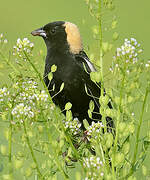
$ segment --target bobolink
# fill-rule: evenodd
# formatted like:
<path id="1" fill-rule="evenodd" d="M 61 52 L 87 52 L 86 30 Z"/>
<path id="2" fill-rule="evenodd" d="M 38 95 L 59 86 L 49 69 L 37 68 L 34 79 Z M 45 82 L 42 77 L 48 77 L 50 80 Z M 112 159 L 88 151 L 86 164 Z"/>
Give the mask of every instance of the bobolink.
<path id="1" fill-rule="evenodd" d="M 90 72 L 96 71 L 95 67 L 90 61 L 83 49 L 80 33 L 76 25 L 72 23 L 68 22 L 61 21 L 57 21 L 47 24 L 43 27 L 31 32 L 32 36 L 40 36 L 44 39 L 47 49 L 47 54 L 45 64 L 44 79 L 46 86 L 47 86 L 51 96 L 54 97 L 53 101 L 56 105 L 60 107 L 61 110 L 64 110 L 65 104 L 69 102 L 72 104 L 72 109 L 71 107 L 73 118 L 78 118 L 81 123 L 84 119 L 88 119 L 89 125 L 94 119 L 101 120 L 99 99 L 101 91 L 100 87 L 90 79 Z M 91 100 L 93 101 L 95 106 L 92 115 L 92 120 L 88 115 L 89 104 Z M 57 66 L 57 70 L 53 74 L 53 78 L 50 82 L 48 75 L 51 70 L 51 66 L 55 64 Z M 113 128 L 113 122 L 111 118 L 108 117 L 106 118 L 108 130 L 111 131 L 111 128 Z M 62 91 L 58 93 L 60 91 L 60 87 L 62 83 L 64 83 L 64 87 Z M 111 104 L 109 102 L 108 106 L 111 108 Z M 85 86 L 86 86 L 88 93 L 85 90 Z M 83 122 L 82 125 L 83 128 Z"/>

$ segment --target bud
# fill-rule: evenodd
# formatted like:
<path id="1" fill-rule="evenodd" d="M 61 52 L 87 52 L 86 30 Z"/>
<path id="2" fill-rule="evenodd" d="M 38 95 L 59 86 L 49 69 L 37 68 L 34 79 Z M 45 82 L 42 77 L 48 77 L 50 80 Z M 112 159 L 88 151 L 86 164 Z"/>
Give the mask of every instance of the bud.
<path id="1" fill-rule="evenodd" d="M 31 168 L 27 168 L 25 172 L 25 176 L 28 177 L 30 177 L 32 174 L 32 169 Z"/>
<path id="2" fill-rule="evenodd" d="M 115 166 L 117 166 L 123 162 L 124 160 L 124 154 L 123 153 L 119 153 L 119 152 L 115 154 Z"/>
<path id="3" fill-rule="evenodd" d="M 123 144 L 123 146 L 122 150 L 124 154 L 124 155 L 128 154 L 128 153 L 130 149 L 130 143 L 129 142 L 125 142 L 127 143 Z"/>
<path id="4" fill-rule="evenodd" d="M 3 154 L 1 155 L 6 155 L 7 153 L 7 149 L 5 145 L 1 145 L 0 148 L 0 152 Z"/>
<path id="5" fill-rule="evenodd" d="M 18 159 L 14 160 L 14 167 L 17 169 L 21 168 L 23 165 L 23 161 L 21 160 L 16 160 Z"/>
<path id="6" fill-rule="evenodd" d="M 113 40 L 117 40 L 119 38 L 119 34 L 116 32 L 114 32 L 112 38 Z"/>
<path id="7" fill-rule="evenodd" d="M 43 131 L 43 126 L 39 125 L 38 128 L 38 130 L 41 134 Z"/>

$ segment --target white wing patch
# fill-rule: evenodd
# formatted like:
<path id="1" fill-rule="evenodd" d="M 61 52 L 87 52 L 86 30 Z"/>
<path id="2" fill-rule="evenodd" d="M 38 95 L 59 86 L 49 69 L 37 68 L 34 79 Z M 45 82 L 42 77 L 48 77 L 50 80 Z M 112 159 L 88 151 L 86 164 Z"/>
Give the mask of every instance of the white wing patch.
<path id="1" fill-rule="evenodd" d="M 92 63 L 87 59 L 85 57 L 85 60 L 88 66 L 91 71 L 91 72 L 95 72 L 96 70 Z"/>

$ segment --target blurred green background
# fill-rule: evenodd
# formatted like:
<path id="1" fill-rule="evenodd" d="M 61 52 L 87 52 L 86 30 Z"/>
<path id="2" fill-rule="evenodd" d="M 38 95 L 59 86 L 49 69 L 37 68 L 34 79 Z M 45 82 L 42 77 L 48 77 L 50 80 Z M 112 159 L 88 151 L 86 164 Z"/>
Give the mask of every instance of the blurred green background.
<path id="1" fill-rule="evenodd" d="M 1 21 L 0 29 L 0 33 L 3 32 L 5 36 L 9 41 L 9 47 L 12 48 L 18 38 L 28 37 L 35 44 L 34 53 L 38 52 L 40 49 L 44 50 L 44 54 L 46 53 L 46 49 L 43 41 L 39 38 L 31 36 L 30 32 L 35 29 L 40 27 L 50 22 L 58 20 L 70 21 L 78 25 L 82 36 L 84 47 L 89 56 L 92 52 L 96 57 L 97 49 L 97 43 L 94 39 L 92 35 L 92 29 L 96 22 L 94 18 L 90 16 L 89 12 L 84 0 L 54 0 L 56 1 L 48 0 L 41 1 L 39 0 L 16 0 L 10 1 L 6 0 L 4 1 L 0 0 L 0 23 Z M 119 38 L 114 45 L 119 46 L 123 43 L 124 38 L 128 38 L 135 37 L 139 43 L 141 43 L 144 48 L 144 53 L 143 57 L 148 60 L 149 56 L 149 46 L 150 38 L 149 34 L 150 24 L 149 20 L 150 18 L 150 14 L 149 9 L 150 5 L 150 1 L 146 0 L 114 0 L 116 7 L 111 15 L 116 15 L 118 21 L 117 28 L 113 32 L 117 31 L 119 34 Z M 105 58 L 104 67 L 105 72 L 107 72 L 109 68 L 113 54 L 109 53 Z M 112 16 L 108 16 L 106 11 L 106 20 L 104 21 L 104 25 L 111 25 Z M 111 39 L 112 31 L 110 34 L 109 31 L 106 33 L 104 33 L 104 41 Z M 1 79 L 6 80 L 6 75 Z M 90 47 L 90 51 L 87 51 L 88 47 Z"/>
<path id="2" fill-rule="evenodd" d="M 97 45 L 92 35 L 92 28 L 96 23 L 95 19 L 90 16 L 89 12 L 84 0 L 42 0 L 12 0 L 14 1 L 6 0 L 0 0 L 0 33 L 4 33 L 4 35 L 8 40 L 8 45 L 11 49 L 16 42 L 17 38 L 21 38 L 28 37 L 35 45 L 34 53 L 36 53 L 40 49 L 44 50 L 44 53 L 46 53 L 46 49 L 43 41 L 39 38 L 32 37 L 30 33 L 31 31 L 44 25 L 52 21 L 60 20 L 69 21 L 77 24 L 80 30 L 84 45 L 86 51 L 88 46 L 91 47 L 90 52 L 96 52 Z M 118 26 L 116 30 L 119 34 L 119 38 L 115 44 L 116 46 L 120 46 L 124 39 L 133 37 L 136 38 L 139 43 L 141 43 L 143 48 L 144 48 L 144 52 L 142 57 L 146 60 L 150 58 L 149 53 L 150 31 L 150 0 L 115 0 L 116 8 L 113 13 L 117 16 Z M 105 67 L 105 71 L 108 71 L 111 60 L 112 54 L 110 53 L 108 57 L 104 63 Z M 3 71 L 3 76 L 0 76 L 1 82 L 5 82 L 7 78 L 7 71 Z M 104 40 L 107 39 L 108 32 L 104 34 Z M 149 164 L 150 158 L 147 158 L 146 163 Z M 44 64 L 44 61 L 40 61 Z M 140 180 L 142 177 L 140 175 Z M 109 24 L 109 18 L 108 21 Z"/>
<path id="3" fill-rule="evenodd" d="M 4 1 L 0 0 L 0 23 L 1 21 L 0 30 L 0 34 L 2 31 L 9 41 L 10 48 L 15 44 L 17 38 L 27 37 L 35 43 L 35 51 L 39 50 L 39 48 L 45 50 L 44 42 L 39 38 L 32 37 L 30 34 L 31 31 L 46 24 L 47 23 L 58 20 L 70 21 L 78 25 L 81 33 L 85 49 L 89 46 L 94 53 L 96 46 L 95 39 L 94 41 L 92 34 L 92 29 L 96 22 L 94 18 L 90 16 L 87 6 L 85 4 L 84 0 L 54 0 L 56 1 L 48 0 L 41 1 L 39 0 L 15 0 L 11 1 L 7 0 Z M 113 13 L 117 16 L 118 23 L 117 30 L 119 34 L 119 39 L 117 42 L 118 47 L 125 37 L 126 38 L 134 37 L 141 43 L 144 48 L 144 58 L 149 59 L 149 47 L 150 37 L 149 33 L 150 27 L 150 13 L 149 9 L 150 5 L 150 1 L 146 0 L 115 0 L 116 8 Z M 111 17 L 107 17 L 109 18 L 103 23 L 107 26 L 111 21 Z M 104 41 L 109 36 L 109 32 L 107 32 L 106 35 L 104 33 Z M 109 62 L 112 60 L 110 55 Z"/>
<path id="4" fill-rule="evenodd" d="M 84 0 L 54 0 L 56 1 L 48 0 L 43 1 L 39 0 L 12 0 L 14 1 L 6 0 L 0 0 L 0 21 L 1 23 L 0 28 L 0 32 L 3 32 L 9 40 L 9 44 L 13 45 L 18 37 L 28 37 L 35 42 L 35 47 L 39 48 L 38 45 L 41 46 L 42 42 L 39 38 L 35 38 L 30 35 L 30 32 L 36 28 L 40 27 L 45 24 L 52 21 L 59 20 L 63 20 L 70 21 L 78 25 L 84 42 L 84 46 L 90 45 L 95 43 L 92 37 L 91 30 L 96 21 L 89 14 L 87 6 L 85 4 Z M 149 33 L 150 27 L 150 13 L 149 9 L 150 5 L 150 1 L 146 0 L 115 0 L 116 8 L 114 12 L 117 16 L 118 22 L 118 31 L 120 35 L 120 41 L 123 41 L 123 38 L 130 37 L 135 37 L 140 42 L 141 42 L 144 47 L 144 57 L 149 58 L 149 47 L 150 37 Z"/>

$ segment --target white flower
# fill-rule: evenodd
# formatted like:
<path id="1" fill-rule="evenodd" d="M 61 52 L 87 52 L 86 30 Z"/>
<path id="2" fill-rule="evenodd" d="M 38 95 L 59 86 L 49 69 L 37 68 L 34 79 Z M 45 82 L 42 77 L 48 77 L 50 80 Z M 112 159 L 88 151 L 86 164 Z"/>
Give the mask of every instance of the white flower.
<path id="1" fill-rule="evenodd" d="M 65 126 L 65 129 L 69 129 L 74 135 L 78 134 L 81 130 L 80 131 L 81 124 L 78 119 L 79 118 L 75 118 L 72 120 L 68 120 L 70 121 L 64 120 L 63 122 Z"/>
<path id="2" fill-rule="evenodd" d="M 126 71 L 129 75 L 130 71 L 129 70 Z"/>
<path id="3" fill-rule="evenodd" d="M 92 136 L 92 138 L 96 139 L 97 139 L 100 134 L 101 129 L 105 126 L 101 123 L 103 122 L 99 122 L 95 123 L 93 120 L 91 126 L 90 125 L 87 129 L 87 135 Z M 89 138 L 89 142 L 91 139 L 91 138 Z"/>
<path id="4" fill-rule="evenodd" d="M 88 158 L 84 158 L 84 162 L 83 164 L 85 168 L 86 166 L 87 172 L 87 176 L 90 180 L 93 179 L 99 179 L 99 175 L 104 176 L 103 169 L 103 163 L 101 164 L 102 161 L 100 161 L 100 157 L 92 156 Z"/>
<path id="5" fill-rule="evenodd" d="M 34 44 L 29 41 L 28 38 L 25 38 L 22 40 L 19 38 L 18 37 L 16 45 L 12 48 L 14 49 L 13 55 L 18 55 L 16 56 L 23 57 L 24 56 L 24 52 L 25 52 L 29 55 L 32 55 L 31 52 L 33 50 Z M 25 58 L 24 59 L 25 61 Z"/>
<path id="6" fill-rule="evenodd" d="M 30 47 L 34 47 L 34 43 L 30 43 Z"/>
<path id="7" fill-rule="evenodd" d="M 134 116 L 135 115 L 133 111 L 131 115 Z"/>
<path id="8" fill-rule="evenodd" d="M 104 174 L 105 173 L 101 172 L 101 176 L 104 176 Z"/>
<path id="9" fill-rule="evenodd" d="M 120 59 L 120 57 L 123 58 L 127 58 L 129 61 L 130 63 L 133 59 L 133 63 L 137 62 L 138 58 L 136 57 L 138 57 L 139 53 L 143 52 L 142 51 L 142 49 L 139 50 L 138 47 L 139 49 L 140 44 L 138 44 L 135 38 L 131 38 L 130 40 L 126 39 L 125 38 L 124 43 L 120 48 L 118 47 L 116 51 L 116 55 L 115 59 L 118 59 L 116 58 Z M 134 58 L 137 58 L 137 59 L 136 62 Z"/>
<path id="10" fill-rule="evenodd" d="M 16 118 L 20 118 L 20 116 L 24 116 L 28 118 L 33 118 L 34 116 L 34 112 L 31 111 L 31 107 L 26 105 L 23 104 L 25 103 L 21 103 L 17 105 L 16 105 L 14 109 L 13 109 L 11 113 L 13 114 L 11 115 L 18 117 Z"/>
<path id="11" fill-rule="evenodd" d="M 19 37 L 17 40 L 17 44 L 21 44 L 21 39 Z"/>
<path id="12" fill-rule="evenodd" d="M 4 87 L 0 89 L 0 100 L 1 102 L 4 101 L 4 98 L 9 95 L 9 92 L 7 88 L 5 87 Z"/>
<path id="13" fill-rule="evenodd" d="M 4 39 L 4 43 L 7 44 L 8 42 L 8 40 L 6 39 Z"/>
<path id="14" fill-rule="evenodd" d="M 149 67 L 150 65 L 149 64 L 145 64 L 145 67 Z"/>
<path id="15" fill-rule="evenodd" d="M 0 38 L 3 38 L 3 33 L 1 33 L 0 36 Z"/>

